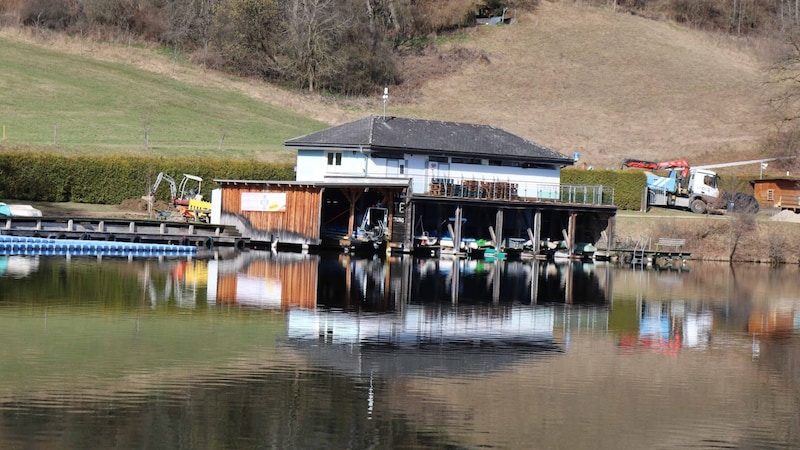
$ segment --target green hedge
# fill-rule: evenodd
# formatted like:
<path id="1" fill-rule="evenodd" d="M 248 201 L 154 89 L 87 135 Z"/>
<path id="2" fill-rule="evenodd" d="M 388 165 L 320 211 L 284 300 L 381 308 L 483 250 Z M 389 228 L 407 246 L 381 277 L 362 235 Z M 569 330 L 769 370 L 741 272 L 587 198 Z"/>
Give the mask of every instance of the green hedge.
<path id="1" fill-rule="evenodd" d="M 46 153 L 13 151 L 0 153 L 0 198 L 55 202 L 69 201 L 84 203 L 118 204 L 125 200 L 146 195 L 160 172 L 170 175 L 179 183 L 184 173 L 200 176 L 204 179 L 203 196 L 210 199 L 210 191 L 218 187 L 213 179 L 270 180 L 294 180 L 295 176 L 292 165 L 250 161 L 211 159 L 158 158 L 127 156 L 79 156 L 69 157 Z M 568 185 L 600 185 L 614 188 L 614 204 L 622 209 L 638 210 L 646 183 L 645 175 L 640 171 L 616 171 L 565 169 L 561 171 L 561 183 Z M 157 192 L 157 199 L 169 200 L 169 190 L 165 182 Z"/>
<path id="2" fill-rule="evenodd" d="M 184 173 L 200 176 L 204 179 L 202 191 L 205 198 L 210 198 L 210 191 L 218 187 L 213 179 L 282 180 L 294 180 L 295 176 L 292 165 L 286 164 L 273 164 L 264 162 L 212 159 L 149 158 L 128 156 L 83 156 L 67 157 L 53 154 L 29 152 L 0 152 L 0 198 L 55 202 L 69 201 L 85 203 L 118 204 L 127 199 L 138 198 L 148 193 L 159 172 L 170 175 L 179 183 Z M 166 182 L 157 191 L 157 199 L 169 200 L 169 189 Z"/>
<path id="3" fill-rule="evenodd" d="M 642 195 L 646 186 L 646 178 L 643 171 L 589 170 L 570 168 L 561 170 L 561 185 L 600 185 L 613 188 L 614 192 L 614 204 L 621 209 L 630 210 L 639 210 L 641 206 Z"/>

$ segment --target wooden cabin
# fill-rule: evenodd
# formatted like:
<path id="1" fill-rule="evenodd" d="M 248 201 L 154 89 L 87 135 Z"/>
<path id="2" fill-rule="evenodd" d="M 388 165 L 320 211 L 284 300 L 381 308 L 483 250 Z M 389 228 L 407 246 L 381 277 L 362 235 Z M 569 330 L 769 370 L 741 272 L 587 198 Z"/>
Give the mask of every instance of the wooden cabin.
<path id="1" fill-rule="evenodd" d="M 761 208 L 778 208 L 782 210 L 792 210 L 796 212 L 800 209 L 800 178 L 786 177 L 779 177 L 777 178 L 768 178 L 753 180 L 751 182 L 756 200 Z"/>

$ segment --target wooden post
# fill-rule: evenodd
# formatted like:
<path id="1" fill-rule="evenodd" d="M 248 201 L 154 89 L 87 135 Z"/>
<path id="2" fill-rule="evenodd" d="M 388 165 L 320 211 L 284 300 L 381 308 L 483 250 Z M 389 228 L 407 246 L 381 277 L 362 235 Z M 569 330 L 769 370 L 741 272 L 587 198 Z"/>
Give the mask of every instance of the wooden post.
<path id="1" fill-rule="evenodd" d="M 351 238 L 355 237 L 353 233 L 355 222 L 355 202 L 350 200 L 349 205 L 349 212 L 347 236 Z"/>
<path id="2" fill-rule="evenodd" d="M 379 189 L 380 194 L 381 192 L 382 198 L 381 203 L 386 207 L 388 212 L 387 223 L 385 224 L 387 231 L 387 240 L 392 242 L 392 228 L 394 213 L 394 200 L 392 191 L 389 189 Z"/>
<path id="3" fill-rule="evenodd" d="M 540 245 L 541 237 L 541 217 L 542 215 L 541 210 L 536 210 L 534 214 L 534 223 L 533 236 L 531 237 L 534 254 L 537 255 L 539 254 Z"/>
<path id="4" fill-rule="evenodd" d="M 496 213 L 496 237 L 495 246 L 498 250 L 504 246 L 502 244 L 503 242 L 504 213 L 503 209 L 498 209 Z"/>
<path id="5" fill-rule="evenodd" d="M 455 212 L 455 222 L 454 226 L 455 228 L 455 233 L 453 236 L 454 251 L 459 252 L 460 250 L 460 245 L 462 237 L 462 208 L 459 206 L 457 206 Z"/>
<path id="6" fill-rule="evenodd" d="M 351 239 L 355 237 L 353 233 L 354 228 L 355 224 L 355 204 L 360 198 L 363 194 L 359 189 L 354 189 L 344 189 L 343 192 L 345 196 L 349 203 L 349 210 L 348 227 L 347 236 Z"/>
<path id="7" fill-rule="evenodd" d="M 606 243 L 606 247 L 609 252 L 609 257 L 612 248 L 612 244 L 615 236 L 615 232 L 616 216 L 610 216 L 607 228 L 606 239 L 607 239 Z"/>
<path id="8" fill-rule="evenodd" d="M 567 243 L 568 253 L 570 257 L 573 255 L 576 233 L 576 223 L 577 213 L 571 212 L 569 217 L 568 228 Z"/>

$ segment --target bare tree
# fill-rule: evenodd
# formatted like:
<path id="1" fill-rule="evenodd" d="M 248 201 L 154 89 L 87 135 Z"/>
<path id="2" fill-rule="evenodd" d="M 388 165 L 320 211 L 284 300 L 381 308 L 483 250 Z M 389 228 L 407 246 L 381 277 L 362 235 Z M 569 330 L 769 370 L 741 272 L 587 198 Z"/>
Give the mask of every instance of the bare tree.
<path id="1" fill-rule="evenodd" d="M 776 85 L 778 93 L 769 99 L 769 102 L 775 111 L 779 113 L 782 122 L 793 122 L 800 118 L 800 36 L 793 36 L 788 39 L 788 45 L 786 50 L 770 68 L 771 84 Z"/>
<path id="2" fill-rule="evenodd" d="M 344 14 L 340 14 L 340 10 L 334 0 L 289 0 L 287 3 L 284 39 L 284 49 L 291 68 L 304 80 L 303 85 L 311 92 L 316 91 L 319 77 L 337 71 L 337 61 L 334 57 L 337 44 L 348 26 L 348 20 Z"/>
<path id="3" fill-rule="evenodd" d="M 229 68 L 245 75 L 257 75 L 267 79 L 276 78 L 280 72 L 279 58 L 281 49 L 279 36 L 282 25 L 280 6 L 278 0 L 224 0 L 215 11 L 211 37 L 228 62 Z"/>
<path id="4" fill-rule="evenodd" d="M 212 31 L 215 9 L 221 0 L 177 0 L 166 3 L 165 14 L 169 23 L 168 29 L 163 38 L 175 46 L 184 45 L 199 46 L 204 51 L 202 60 L 204 67 L 208 57 L 208 50 L 212 36 Z"/>

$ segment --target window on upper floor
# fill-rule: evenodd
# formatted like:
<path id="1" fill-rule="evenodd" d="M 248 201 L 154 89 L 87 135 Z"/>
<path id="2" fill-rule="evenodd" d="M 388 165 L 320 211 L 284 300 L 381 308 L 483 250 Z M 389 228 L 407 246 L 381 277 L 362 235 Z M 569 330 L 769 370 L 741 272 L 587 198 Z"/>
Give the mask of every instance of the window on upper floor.
<path id="1" fill-rule="evenodd" d="M 452 158 L 452 163 L 457 164 L 463 164 L 482 165 L 482 160 L 478 158 L 454 158 L 456 157 Z"/>
<path id="2" fill-rule="evenodd" d="M 342 152 L 328 152 L 327 155 L 327 162 L 328 166 L 341 166 L 342 164 Z"/>

